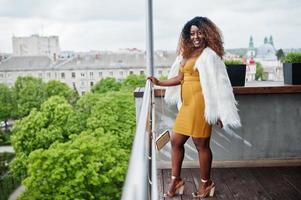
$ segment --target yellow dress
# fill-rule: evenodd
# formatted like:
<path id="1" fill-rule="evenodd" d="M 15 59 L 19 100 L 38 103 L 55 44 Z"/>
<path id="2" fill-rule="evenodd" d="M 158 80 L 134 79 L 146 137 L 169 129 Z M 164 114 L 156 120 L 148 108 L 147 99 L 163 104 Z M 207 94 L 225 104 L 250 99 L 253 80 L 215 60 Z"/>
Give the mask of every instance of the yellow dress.
<path id="1" fill-rule="evenodd" d="M 197 138 L 206 138 L 210 137 L 212 129 L 212 125 L 208 124 L 205 120 L 204 113 L 205 108 L 205 104 L 201 86 L 200 85 L 200 78 L 198 70 L 194 70 L 194 66 L 197 58 L 187 60 L 183 68 L 179 69 L 185 74 L 183 80 L 181 83 L 181 91 L 182 105 L 176 118 L 175 123 L 173 127 L 173 132 Z"/>

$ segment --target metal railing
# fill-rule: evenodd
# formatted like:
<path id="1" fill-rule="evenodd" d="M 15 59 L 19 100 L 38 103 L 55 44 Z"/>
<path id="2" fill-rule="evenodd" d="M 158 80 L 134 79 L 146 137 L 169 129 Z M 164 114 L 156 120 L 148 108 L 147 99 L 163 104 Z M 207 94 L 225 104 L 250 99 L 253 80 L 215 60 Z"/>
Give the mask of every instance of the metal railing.
<path id="1" fill-rule="evenodd" d="M 123 189 L 122 200 L 158 200 L 158 193 L 156 165 L 156 156 L 154 128 L 154 93 L 152 87 L 152 83 L 148 80 L 147 80 L 143 97 L 141 109 L 137 126 L 129 164 L 128 171 Z"/>

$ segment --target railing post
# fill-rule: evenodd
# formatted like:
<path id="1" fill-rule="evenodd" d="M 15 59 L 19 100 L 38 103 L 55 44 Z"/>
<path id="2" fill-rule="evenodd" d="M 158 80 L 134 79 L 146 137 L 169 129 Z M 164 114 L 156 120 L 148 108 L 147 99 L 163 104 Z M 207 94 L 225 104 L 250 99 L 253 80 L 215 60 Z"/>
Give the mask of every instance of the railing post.
<path id="1" fill-rule="evenodd" d="M 147 45 L 146 52 L 147 66 L 147 70 L 148 76 L 153 76 L 154 74 L 154 61 L 153 54 L 154 56 L 153 49 L 153 25 L 152 6 L 152 0 L 146 0 L 147 2 L 147 6 L 146 11 L 147 9 L 146 15 L 146 19 L 147 25 L 146 29 L 147 37 L 147 42 L 146 47 Z"/>

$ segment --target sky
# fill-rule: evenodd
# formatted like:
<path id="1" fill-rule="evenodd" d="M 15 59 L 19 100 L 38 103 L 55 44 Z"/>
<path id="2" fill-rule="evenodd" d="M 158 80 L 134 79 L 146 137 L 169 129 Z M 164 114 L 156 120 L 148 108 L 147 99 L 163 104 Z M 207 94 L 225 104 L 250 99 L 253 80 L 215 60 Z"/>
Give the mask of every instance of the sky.
<path id="1" fill-rule="evenodd" d="M 45 36 L 55 35 L 59 36 L 61 50 L 85 51 L 96 50 L 117 50 L 121 48 L 136 48 L 146 50 L 146 0 L 0 0 L 0 52 L 12 53 L 12 36 L 29 36 L 33 34 L 39 34 Z M 225 48 L 247 48 L 252 34 L 255 47 L 261 46 L 265 36 L 273 36 L 275 48 L 301 48 L 301 16 L 301 0 L 254 0 L 250 1 L 230 0 L 153 0 L 154 50 L 175 50 L 181 29 L 186 22 L 196 16 L 205 16 L 212 20 L 221 30 L 223 34 Z"/>

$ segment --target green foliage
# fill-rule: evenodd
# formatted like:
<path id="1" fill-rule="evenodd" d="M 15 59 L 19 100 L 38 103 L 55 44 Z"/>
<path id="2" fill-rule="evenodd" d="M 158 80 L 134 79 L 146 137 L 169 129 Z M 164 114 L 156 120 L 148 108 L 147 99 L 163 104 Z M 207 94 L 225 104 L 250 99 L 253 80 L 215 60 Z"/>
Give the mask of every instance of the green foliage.
<path id="1" fill-rule="evenodd" d="M 297 52 L 295 53 L 289 53 L 285 56 L 284 61 L 286 63 L 301 63 L 301 52 Z"/>
<path id="2" fill-rule="evenodd" d="M 88 129 L 93 130 L 102 129 L 107 133 L 116 135 L 120 137 L 120 143 L 121 147 L 126 149 L 130 149 L 132 145 L 133 135 L 135 131 L 136 122 L 135 119 L 135 105 L 134 98 L 131 92 L 127 91 L 120 91 L 118 92 L 108 92 L 104 94 L 87 93 L 87 94 L 81 97 L 77 103 L 76 108 L 77 115 L 80 119 L 78 120 L 83 130 Z"/>
<path id="3" fill-rule="evenodd" d="M 52 80 L 48 82 L 47 82 L 45 87 L 46 97 L 48 98 L 55 95 L 64 97 L 69 103 L 73 104 L 77 101 L 78 97 L 78 94 L 73 90 L 66 84 L 56 80 Z"/>
<path id="4" fill-rule="evenodd" d="M 262 66 L 261 63 L 257 62 L 256 63 L 256 67 L 255 80 L 264 80 L 264 71 Z"/>
<path id="5" fill-rule="evenodd" d="M 2 121 L 6 121 L 11 117 L 13 112 L 12 112 L 14 108 L 13 103 L 13 98 L 11 90 L 4 84 L 0 83 L 0 122 Z"/>
<path id="6" fill-rule="evenodd" d="M 277 58 L 277 60 L 281 60 L 283 63 L 285 56 L 285 55 L 282 49 L 278 49 L 280 50 L 277 50 L 276 54 Z"/>
<path id="7" fill-rule="evenodd" d="M 101 94 L 91 93 L 87 93 L 78 100 L 76 105 L 75 108 L 77 114 L 79 126 L 81 127 L 81 130 L 83 130 L 87 129 L 87 121 L 91 114 L 92 110 L 100 99 L 105 95 Z"/>
<path id="8" fill-rule="evenodd" d="M 146 79 L 145 75 L 135 75 L 134 74 L 127 76 L 127 77 L 122 83 L 122 89 L 126 89 L 132 91 L 136 88 L 139 87 L 144 87 L 145 85 Z"/>
<path id="9" fill-rule="evenodd" d="M 226 60 L 224 61 L 226 65 L 239 65 L 244 63 L 240 60 Z"/>
<path id="10" fill-rule="evenodd" d="M 28 157 L 29 156 L 24 153 L 21 152 L 17 153 L 16 154 L 15 160 L 14 158 L 9 165 L 10 170 L 13 174 L 14 176 L 19 177 L 26 177 L 27 175 L 27 171 Z"/>
<path id="11" fill-rule="evenodd" d="M 79 129 L 77 126 L 77 124 L 75 112 L 71 106 L 66 101 L 63 97 L 53 96 L 48 99 L 41 107 L 41 111 L 34 110 L 26 117 L 21 120 L 17 121 L 12 130 L 13 133 L 11 137 L 12 144 L 16 152 L 16 158 L 14 162 L 12 162 L 12 171 L 16 174 L 22 175 L 26 174 L 27 156 L 33 151 L 39 149 L 48 149 L 51 144 L 57 141 L 62 142 L 69 140 L 69 136 L 73 134 L 79 133 Z"/>
<path id="12" fill-rule="evenodd" d="M 118 148 L 117 142 L 117 138 L 113 136 L 107 135 L 100 131 L 95 133 L 89 132 L 83 133 L 78 136 L 73 137 L 71 141 L 64 143 L 55 143 L 47 150 L 35 150 L 29 157 L 29 175 L 23 182 L 27 190 L 22 194 L 20 199 L 28 199 L 32 200 L 39 199 L 100 199 L 105 200 L 120 199 L 121 191 L 126 170 L 127 160 L 127 153 L 122 149 Z"/>
<path id="13" fill-rule="evenodd" d="M 1 177 L 0 178 L 0 200 L 5 200 L 9 199 L 10 194 L 20 185 L 21 179 L 18 177 L 16 177 L 9 173 L 8 173 Z"/>
<path id="14" fill-rule="evenodd" d="M 3 145 L 10 145 L 10 134 L 11 136 L 10 131 L 2 131 L 0 128 L 0 146 Z"/>
<path id="15" fill-rule="evenodd" d="M 55 141 L 65 141 L 68 139 L 68 135 L 72 134 L 69 130 L 69 121 L 75 113 L 70 105 L 66 101 L 63 97 L 53 96 L 42 104 L 41 111 L 33 110 L 28 116 L 17 122 L 13 128 L 12 143 L 16 152 L 22 152 L 27 155 L 34 150 L 41 148 L 46 149 Z"/>
<path id="16" fill-rule="evenodd" d="M 5 153 L 0 153 L 0 196 L 0 200 L 7 200 L 9 196 L 21 182 L 20 178 L 17 178 L 13 176 L 13 175 L 9 173 L 8 163 L 14 158 L 15 154 L 13 153 L 3 152 Z"/>
<path id="17" fill-rule="evenodd" d="M 110 77 L 103 79 L 94 85 L 94 87 L 90 90 L 94 93 L 105 93 L 109 91 L 119 91 L 121 87 L 121 83 L 117 82 L 115 78 L 111 77 Z"/>
<path id="18" fill-rule="evenodd" d="M 30 77 L 18 77 L 14 85 L 13 89 L 14 97 L 16 100 L 16 104 L 17 112 L 15 117 L 20 118 L 25 116 L 29 114 L 32 109 L 35 108 L 39 109 L 41 104 L 45 101 L 46 97 L 45 92 L 45 83 L 42 82 L 42 79 L 38 78 Z"/>
<path id="19" fill-rule="evenodd" d="M 1 151 L 0 156 L 0 177 L 8 171 L 8 163 L 13 159 L 15 154 L 13 153 L 4 152 L 3 154 Z"/>
<path id="20" fill-rule="evenodd" d="M 39 109 L 33 109 L 28 116 L 16 122 L 13 128 L 12 143 L 16 152 L 16 157 L 9 166 L 16 176 L 26 177 L 23 183 L 27 190 L 22 194 L 21 199 L 115 199 L 120 199 L 124 179 L 136 124 L 135 117 L 135 104 L 131 89 L 145 85 L 145 76 L 129 76 L 122 84 L 111 78 L 104 79 L 94 86 L 94 93 L 87 93 L 79 99 L 73 107 L 65 100 L 69 98 L 69 92 L 64 86 L 56 82 L 50 83 L 44 87 L 46 98 L 50 96 Z M 57 93 L 61 96 L 51 96 Z"/>

